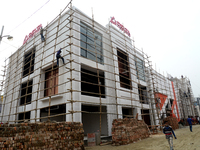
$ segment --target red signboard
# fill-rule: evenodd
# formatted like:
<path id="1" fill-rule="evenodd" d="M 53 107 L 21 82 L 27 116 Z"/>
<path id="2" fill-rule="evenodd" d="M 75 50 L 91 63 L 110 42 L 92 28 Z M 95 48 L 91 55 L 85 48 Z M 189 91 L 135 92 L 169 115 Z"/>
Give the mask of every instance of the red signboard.
<path id="1" fill-rule="evenodd" d="M 121 24 L 117 21 L 116 21 L 114 17 L 112 17 L 110 21 L 112 24 L 116 25 L 119 29 L 123 31 L 130 37 L 130 33 L 128 29 L 127 29 Z"/>
<path id="2" fill-rule="evenodd" d="M 34 29 L 31 33 L 28 34 L 30 35 L 26 35 L 23 43 L 24 44 L 38 32 L 39 32 L 42 26 L 42 24 L 39 25 L 39 26 Z"/>

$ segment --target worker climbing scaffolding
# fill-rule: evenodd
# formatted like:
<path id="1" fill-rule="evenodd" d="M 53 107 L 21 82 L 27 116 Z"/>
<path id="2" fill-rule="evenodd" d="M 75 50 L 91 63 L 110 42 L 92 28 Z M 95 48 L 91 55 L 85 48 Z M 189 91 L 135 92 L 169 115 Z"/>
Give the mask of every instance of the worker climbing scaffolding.
<path id="1" fill-rule="evenodd" d="M 56 56 L 57 60 L 57 66 L 59 66 L 59 58 L 61 58 L 63 62 L 63 64 L 65 64 L 64 59 L 61 55 L 62 49 L 61 47 L 57 52 Z"/>
<path id="2" fill-rule="evenodd" d="M 42 42 L 46 41 L 45 40 L 43 33 L 44 31 L 48 31 L 46 30 L 41 27 L 40 32 Z"/>
<path id="3" fill-rule="evenodd" d="M 83 15 L 78 9 L 71 7 L 69 10 L 59 14 L 55 20 L 54 20 L 45 27 L 37 26 L 37 35 L 33 29 L 35 35 L 29 38 L 33 38 L 27 41 L 25 45 L 9 58 L 9 63 L 6 68 L 8 79 L 4 90 L 5 95 L 2 108 L 3 108 L 1 120 L 5 122 L 20 122 L 28 120 L 32 122 L 52 120 L 67 122 L 66 121 L 74 122 L 82 119 L 84 133 L 85 137 L 89 133 L 99 130 L 99 136 L 105 135 L 111 137 L 113 132 L 111 128 L 113 118 L 134 117 L 137 113 L 136 122 L 138 127 L 138 120 L 144 120 L 151 130 L 146 131 L 146 125 L 144 125 L 144 135 L 140 127 L 136 134 L 130 138 L 137 140 L 143 139 L 143 135 L 147 136 L 151 131 L 158 130 L 166 116 L 173 112 L 176 116 L 173 118 L 177 121 L 176 117 L 179 113 L 179 109 L 174 107 L 175 101 L 173 95 L 173 90 L 179 94 L 182 88 L 188 87 L 187 81 L 176 79 L 174 82 L 175 87 L 172 88 L 171 80 L 152 69 L 151 61 L 145 53 L 141 52 L 132 45 L 134 42 L 125 35 L 122 37 L 121 33 L 111 26 L 106 30 L 92 19 Z M 182 110 L 190 110 L 194 104 L 186 105 L 187 100 L 177 96 L 177 102 L 182 107 L 180 117 L 186 116 Z M 126 130 L 127 135 L 123 141 L 117 139 L 117 142 L 121 144 L 127 143 L 131 124 L 126 119 L 128 129 L 122 127 L 122 131 Z M 59 67 L 59 57 L 63 62 Z M 5 101 L 7 96 L 10 101 Z M 55 61 L 57 61 L 57 67 L 55 67 Z M 172 137 L 168 140 L 172 143 Z M 94 126 L 95 130 L 89 127 Z M 12 79 L 13 75 L 17 77 Z M 158 145 L 162 146 L 160 141 Z M 14 105 L 19 103 L 20 101 L 20 105 Z M 88 123 L 88 119 L 92 121 Z M 187 113 L 192 113 L 192 110 Z M 64 52 L 62 56 L 62 49 Z"/>

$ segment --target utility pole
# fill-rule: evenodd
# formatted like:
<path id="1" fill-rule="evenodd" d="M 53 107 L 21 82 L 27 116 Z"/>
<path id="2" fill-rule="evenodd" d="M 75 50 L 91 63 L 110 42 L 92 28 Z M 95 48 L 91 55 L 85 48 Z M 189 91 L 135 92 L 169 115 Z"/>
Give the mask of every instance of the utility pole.
<path id="1" fill-rule="evenodd" d="M 0 43 L 1 45 L 1 41 L 3 37 L 2 38 L 4 27 L 3 25 L 2 28 L 0 38 Z"/>
<path id="2" fill-rule="evenodd" d="M 0 45 L 3 37 L 7 37 L 8 40 L 12 40 L 14 38 L 12 36 L 8 35 L 1 36 L 3 35 L 4 26 L 2 26 L 2 28 L 0 38 Z"/>

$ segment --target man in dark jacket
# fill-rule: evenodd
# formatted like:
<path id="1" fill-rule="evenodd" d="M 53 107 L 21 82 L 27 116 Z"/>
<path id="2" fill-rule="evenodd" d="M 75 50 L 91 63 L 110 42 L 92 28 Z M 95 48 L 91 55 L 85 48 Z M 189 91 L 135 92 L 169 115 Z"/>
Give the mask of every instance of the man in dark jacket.
<path id="1" fill-rule="evenodd" d="M 48 31 L 46 30 L 41 27 L 40 32 L 42 42 L 46 41 L 45 40 L 43 33 L 44 31 Z"/>
<path id="2" fill-rule="evenodd" d="M 57 60 L 57 66 L 59 66 L 59 58 L 61 58 L 63 62 L 64 65 L 64 59 L 61 55 L 62 50 L 61 49 L 63 48 L 60 48 L 57 52 L 56 56 Z"/>
<path id="3" fill-rule="evenodd" d="M 192 123 L 193 121 L 191 117 L 189 116 L 188 115 L 187 121 L 189 125 L 190 129 L 191 133 L 192 131 Z"/>
<path id="4" fill-rule="evenodd" d="M 175 137 L 175 139 L 177 139 L 175 134 L 171 126 L 170 127 L 167 121 L 164 122 L 165 126 L 163 128 L 163 132 L 166 136 L 166 139 L 168 139 L 169 147 L 170 145 L 170 150 L 173 150 L 173 136 Z M 172 137 L 172 133 L 173 135 Z"/>

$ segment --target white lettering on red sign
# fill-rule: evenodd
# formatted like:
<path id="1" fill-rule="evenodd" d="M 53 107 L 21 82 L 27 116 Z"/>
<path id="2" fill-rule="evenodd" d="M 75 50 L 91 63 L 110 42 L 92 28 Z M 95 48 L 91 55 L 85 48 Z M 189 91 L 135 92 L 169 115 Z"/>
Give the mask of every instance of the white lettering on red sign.
<path id="1" fill-rule="evenodd" d="M 121 24 L 117 21 L 116 21 L 114 17 L 112 17 L 110 21 L 112 24 L 116 25 L 119 29 L 123 31 L 130 37 L 130 33 L 128 29 L 127 29 Z"/>
<path id="2" fill-rule="evenodd" d="M 30 35 L 26 35 L 23 43 L 24 44 L 38 32 L 39 32 L 42 26 L 42 24 L 41 24 L 30 33 L 28 34 Z"/>

